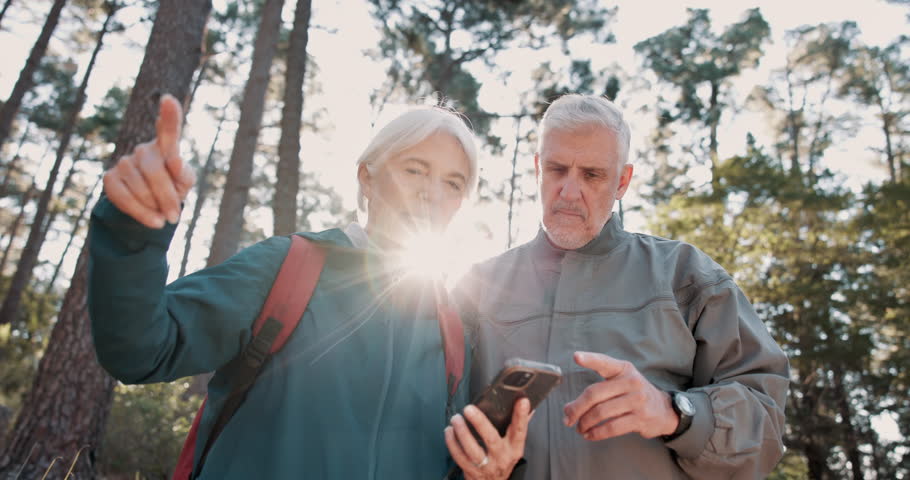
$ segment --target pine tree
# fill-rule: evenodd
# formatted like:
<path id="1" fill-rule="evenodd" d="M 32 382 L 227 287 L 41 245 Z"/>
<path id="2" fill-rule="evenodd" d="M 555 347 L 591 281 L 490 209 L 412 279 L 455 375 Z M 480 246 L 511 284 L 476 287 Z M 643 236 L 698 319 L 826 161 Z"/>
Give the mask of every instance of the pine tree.
<path id="1" fill-rule="evenodd" d="M 87 255 L 84 247 L 78 259 L 75 274 L 64 299 L 60 314 L 38 368 L 38 372 L 6 443 L 6 448 L 0 460 L 0 475 L 17 475 L 21 468 L 21 478 L 41 478 L 55 457 L 64 458 L 67 465 L 74 465 L 73 475 L 78 478 L 94 478 L 93 466 L 110 405 L 115 381 L 98 365 L 92 346 L 86 307 Z M 148 108 L 150 98 L 163 91 L 172 93 L 179 98 L 187 98 L 193 73 L 198 66 L 204 26 L 211 8 L 211 0 L 161 0 L 141 67 L 121 126 L 112 161 L 154 136 L 155 110 Z M 55 466 L 46 478 L 64 478 L 65 468 Z"/>

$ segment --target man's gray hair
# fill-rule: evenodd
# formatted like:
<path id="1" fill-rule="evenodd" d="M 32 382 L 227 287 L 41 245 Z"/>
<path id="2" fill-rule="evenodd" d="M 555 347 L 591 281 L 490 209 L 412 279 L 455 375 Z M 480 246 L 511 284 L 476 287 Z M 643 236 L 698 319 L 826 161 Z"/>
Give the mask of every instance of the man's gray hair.
<path id="1" fill-rule="evenodd" d="M 542 118 L 539 127 L 538 152 L 543 140 L 545 132 L 549 129 L 572 130 L 594 126 L 603 126 L 616 133 L 619 142 L 620 156 L 619 169 L 629 161 L 630 133 L 629 124 L 624 120 L 622 111 L 612 102 L 605 97 L 592 95 L 567 94 L 558 98 L 549 105 Z"/>
<path id="2" fill-rule="evenodd" d="M 478 185 L 478 150 L 475 136 L 463 117 L 455 111 L 439 107 L 419 107 L 406 112 L 388 123 L 375 135 L 357 161 L 357 167 L 364 164 L 370 173 L 374 174 L 383 163 L 391 157 L 420 143 L 437 132 L 451 135 L 461 146 L 469 162 L 469 175 L 464 193 L 466 197 L 470 196 Z M 361 211 L 366 211 L 366 200 L 358 181 L 358 206 Z"/>

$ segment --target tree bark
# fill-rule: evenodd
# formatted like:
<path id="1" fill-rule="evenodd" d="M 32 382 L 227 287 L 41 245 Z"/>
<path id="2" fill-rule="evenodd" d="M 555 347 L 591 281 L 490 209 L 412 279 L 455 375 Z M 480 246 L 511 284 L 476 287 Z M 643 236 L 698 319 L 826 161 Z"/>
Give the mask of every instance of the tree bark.
<path id="1" fill-rule="evenodd" d="M 13 121 L 21 106 L 22 101 L 25 95 L 34 85 L 34 74 L 44 56 L 53 33 L 59 21 L 66 0 L 54 0 L 53 4 L 38 38 L 33 46 L 25 65 L 22 69 L 10 96 L 0 109 L 0 147 L 5 143 L 10 132 Z"/>
<path id="2" fill-rule="evenodd" d="M 7 447 L 0 459 L 0 476 L 7 474 L 15 475 L 23 468 L 20 478 L 41 478 L 53 459 L 58 456 L 71 461 L 84 446 L 71 478 L 94 478 L 94 464 L 111 401 L 115 381 L 98 365 L 91 341 L 86 298 L 87 276 L 87 249 L 84 245 L 77 266 L 34 382 L 6 443 Z M 199 64 L 200 48 L 204 27 L 211 9 L 211 0 L 161 0 L 142 64 L 126 110 L 113 154 L 108 160 L 108 166 L 139 143 L 154 138 L 157 98 L 163 92 L 170 92 L 178 98 L 186 98 L 193 73 Z M 47 479 L 64 479 L 65 470 L 54 468 Z"/>
<path id="3" fill-rule="evenodd" d="M 0 325 L 12 322 L 18 314 L 22 296 L 31 278 L 46 232 L 44 225 L 58 173 L 69 146 L 80 113 L 86 99 L 86 89 L 105 36 L 117 9 L 111 8 L 99 32 L 96 44 L 76 95 L 76 100 L 63 125 L 55 161 L 50 172 L 46 185 L 39 200 L 27 240 L 0 311 Z"/>
<path id="4" fill-rule="evenodd" d="M 308 32 L 311 10 L 311 0 L 297 0 L 294 24 L 290 37 L 287 55 L 284 100 L 281 122 L 281 135 L 278 148 L 279 160 L 276 170 L 276 183 L 273 203 L 274 235 L 288 235 L 297 231 L 297 201 L 300 179 L 300 135 L 304 99 L 303 87 L 306 71 L 307 57 Z"/>
<path id="5" fill-rule="evenodd" d="M 237 251 L 244 223 L 244 210 L 248 200 L 253 164 L 264 107 L 264 100 L 270 77 L 270 69 L 276 52 L 281 23 L 281 12 L 284 0 L 266 0 L 261 13 L 261 18 L 254 46 L 253 57 L 249 77 L 244 90 L 237 130 L 222 199 L 207 266 L 219 264 Z"/>

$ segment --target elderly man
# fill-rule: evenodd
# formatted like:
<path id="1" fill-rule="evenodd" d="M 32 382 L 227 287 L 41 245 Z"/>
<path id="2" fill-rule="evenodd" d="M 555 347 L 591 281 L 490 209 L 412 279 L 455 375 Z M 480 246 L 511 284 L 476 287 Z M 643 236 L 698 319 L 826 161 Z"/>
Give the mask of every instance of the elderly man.
<path id="1" fill-rule="evenodd" d="M 634 169 L 628 162 L 630 130 L 621 113 L 608 99 L 592 96 L 567 95 L 552 103 L 541 121 L 535 166 L 542 209 L 542 228 L 535 239 L 473 268 L 455 291 L 477 343 L 473 365 L 472 390 L 476 392 L 492 379 L 507 358 L 518 357 L 557 364 L 564 371 L 563 381 L 537 409 L 528 429 L 525 479 L 590 479 L 761 478 L 771 471 L 783 453 L 784 408 L 788 385 L 788 361 L 729 274 L 694 245 L 626 231 L 612 208 L 628 189 Z"/>

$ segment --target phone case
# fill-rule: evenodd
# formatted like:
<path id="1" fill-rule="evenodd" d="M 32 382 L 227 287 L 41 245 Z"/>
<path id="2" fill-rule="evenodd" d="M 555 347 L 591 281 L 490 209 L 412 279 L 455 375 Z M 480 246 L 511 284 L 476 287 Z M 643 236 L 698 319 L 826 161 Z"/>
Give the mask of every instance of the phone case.
<path id="1" fill-rule="evenodd" d="M 505 362 L 504 367 L 493 381 L 475 399 L 472 403 L 484 413 L 501 435 L 505 435 L 511 420 L 514 404 L 519 398 L 526 397 L 530 400 L 532 410 L 537 407 L 546 396 L 561 380 L 561 369 L 554 365 L 515 358 Z M 472 431 L 479 440 L 479 436 L 471 427 Z"/>

